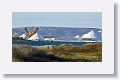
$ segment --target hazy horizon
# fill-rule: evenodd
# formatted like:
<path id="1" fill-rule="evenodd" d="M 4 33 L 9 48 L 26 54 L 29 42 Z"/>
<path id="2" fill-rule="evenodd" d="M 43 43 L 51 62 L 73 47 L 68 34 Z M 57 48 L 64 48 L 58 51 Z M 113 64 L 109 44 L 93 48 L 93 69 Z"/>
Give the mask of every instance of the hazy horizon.
<path id="1" fill-rule="evenodd" d="M 102 13 L 100 12 L 13 12 L 12 15 L 12 26 L 13 28 L 28 27 L 35 27 L 33 26 L 40 27 L 61 27 L 76 28 L 95 28 L 102 29 Z"/>
<path id="2" fill-rule="evenodd" d="M 11 27 L 14 28 L 31 28 L 42 27 L 43 28 L 44 27 L 48 28 L 49 27 L 53 27 L 54 28 L 55 27 L 56 28 L 55 26 L 29 26 L 25 27 Z M 57 28 L 82 28 L 83 27 L 61 27 L 57 26 Z M 103 29 L 101 28 L 94 28 L 97 29 Z M 86 26 L 86 28 L 87 28 L 87 27 Z"/>

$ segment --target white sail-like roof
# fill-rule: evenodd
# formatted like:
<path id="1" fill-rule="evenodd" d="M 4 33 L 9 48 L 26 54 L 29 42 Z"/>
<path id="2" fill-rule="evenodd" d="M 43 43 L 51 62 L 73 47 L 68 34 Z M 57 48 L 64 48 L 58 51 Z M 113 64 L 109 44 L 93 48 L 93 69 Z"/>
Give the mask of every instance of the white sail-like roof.
<path id="1" fill-rule="evenodd" d="M 20 36 L 18 37 L 22 37 L 24 40 L 26 38 L 26 34 L 25 33 Z"/>
<path id="2" fill-rule="evenodd" d="M 98 36 L 93 30 L 89 32 L 88 33 L 83 35 L 81 38 L 98 38 Z"/>
<path id="3" fill-rule="evenodd" d="M 81 38 L 79 37 L 81 36 L 77 35 L 73 38 Z"/>
<path id="4" fill-rule="evenodd" d="M 27 39 L 30 40 L 39 40 L 38 34 L 36 32 L 34 35 Z"/>

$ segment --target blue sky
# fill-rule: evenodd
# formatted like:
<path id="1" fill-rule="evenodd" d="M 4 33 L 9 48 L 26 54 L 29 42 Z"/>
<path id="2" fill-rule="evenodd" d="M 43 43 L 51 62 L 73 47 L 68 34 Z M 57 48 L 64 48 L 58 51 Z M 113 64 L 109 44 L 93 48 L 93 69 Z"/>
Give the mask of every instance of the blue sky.
<path id="1" fill-rule="evenodd" d="M 100 28 L 101 30 L 102 26 L 102 13 L 100 12 L 13 12 L 12 15 L 12 26 L 13 28 L 24 27 L 42 26 L 46 26 L 59 27 L 70 27 L 85 28 Z"/>

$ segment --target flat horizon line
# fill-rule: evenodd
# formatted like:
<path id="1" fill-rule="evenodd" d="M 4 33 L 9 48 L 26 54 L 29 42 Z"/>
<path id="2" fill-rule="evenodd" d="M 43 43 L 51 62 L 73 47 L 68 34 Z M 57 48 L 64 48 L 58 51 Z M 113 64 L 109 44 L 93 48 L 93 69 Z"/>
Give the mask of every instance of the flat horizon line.
<path id="1" fill-rule="evenodd" d="M 69 27 L 66 26 L 64 27 L 65 26 L 61 27 L 56 26 L 58 27 L 52 26 L 33 26 L 29 27 L 25 27 L 27 28 L 31 28 L 40 27 L 44 28 L 42 27 L 51 28 L 53 27 L 54 28 L 85 28 L 85 27 Z M 24 27 L 11 27 L 14 28 L 26 28 Z M 92 28 L 94 29 L 101 29 L 103 28 Z M 87 28 L 91 28 L 93 27 L 86 27 L 86 30 Z"/>

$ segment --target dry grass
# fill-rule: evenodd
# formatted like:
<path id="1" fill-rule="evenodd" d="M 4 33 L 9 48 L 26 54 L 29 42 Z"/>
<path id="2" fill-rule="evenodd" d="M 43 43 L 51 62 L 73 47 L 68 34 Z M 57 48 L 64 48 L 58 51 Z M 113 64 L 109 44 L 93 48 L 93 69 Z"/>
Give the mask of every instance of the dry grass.
<path id="1" fill-rule="evenodd" d="M 56 46 L 40 47 L 33 47 L 25 45 L 13 45 L 12 52 L 13 50 L 12 54 L 12 58 L 13 62 L 101 62 L 102 60 L 102 44 L 93 44 L 93 45 L 77 46 L 68 45 Z"/>
<path id="2" fill-rule="evenodd" d="M 101 52 L 102 54 L 102 45 L 100 44 L 94 44 L 90 45 L 78 46 L 71 45 L 67 45 L 57 46 L 50 46 L 49 48 L 49 45 L 46 49 L 47 51 L 53 53 L 51 54 L 56 53 L 54 54 L 59 53 L 92 53 Z"/>
<path id="3" fill-rule="evenodd" d="M 32 46 L 22 45 L 13 45 L 12 50 L 13 51 L 12 54 L 12 61 L 15 62 L 32 62 L 36 61 L 34 62 L 43 61 L 48 61 L 49 60 L 50 61 L 48 57 L 45 52 L 45 51 L 35 48 L 31 47 Z"/>

